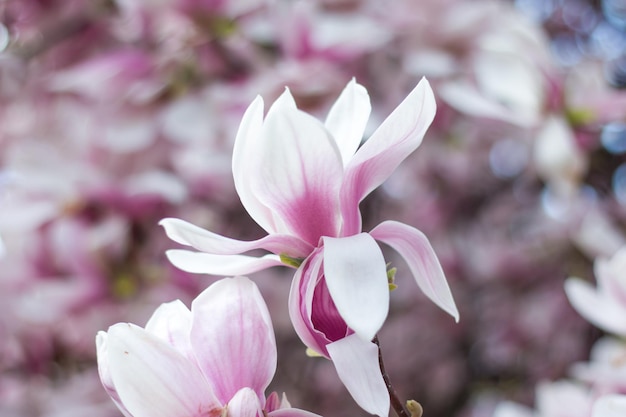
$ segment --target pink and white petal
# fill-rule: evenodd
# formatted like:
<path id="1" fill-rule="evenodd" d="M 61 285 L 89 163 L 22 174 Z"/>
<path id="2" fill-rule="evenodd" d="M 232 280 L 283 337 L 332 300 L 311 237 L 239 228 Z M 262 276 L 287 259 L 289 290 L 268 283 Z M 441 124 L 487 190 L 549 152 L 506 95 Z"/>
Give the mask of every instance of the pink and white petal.
<path id="1" fill-rule="evenodd" d="M 158 223 L 164 228 L 168 237 L 176 242 L 184 245 L 191 246 L 200 251 L 220 255 L 226 255 L 239 254 L 258 249 L 264 249 L 276 254 L 286 254 L 295 258 L 304 258 L 312 251 L 313 246 L 293 236 L 276 234 L 272 234 L 260 239 L 253 241 L 241 241 L 225 237 L 209 231 L 180 219 L 170 218 L 165 218 Z"/>
<path id="2" fill-rule="evenodd" d="M 307 411 L 295 408 L 283 408 L 267 413 L 271 417 L 321 417 L 314 413 Z"/>
<path id="3" fill-rule="evenodd" d="M 122 404 L 110 374 L 109 369 L 108 347 L 107 343 L 108 335 L 105 331 L 98 331 L 96 338 L 97 358 L 98 372 L 101 382 L 105 390 L 121 412 L 126 417 L 132 417 L 124 405 Z"/>
<path id="4" fill-rule="evenodd" d="M 192 415 L 220 416 L 222 407 L 213 394 L 196 365 L 189 361 L 169 345 L 137 326 L 127 323 L 120 323 L 109 328 L 107 343 L 110 375 L 122 403 L 133 417 L 184 417 Z"/>
<path id="5" fill-rule="evenodd" d="M 242 118 L 235 140 L 233 149 L 232 168 L 235 188 L 246 211 L 261 227 L 269 233 L 276 233 L 277 231 L 271 211 L 259 201 L 249 180 L 250 176 L 255 176 L 260 168 L 256 160 L 256 155 L 263 123 L 263 115 L 264 103 L 261 97 L 257 96 L 247 109 Z"/>
<path id="6" fill-rule="evenodd" d="M 382 252 L 373 238 L 367 232 L 343 238 L 334 238 L 324 237 L 324 275 L 329 292 L 335 305 L 341 316 L 349 327 L 362 338 L 368 341 L 372 340 L 386 319 L 389 307 L 389 292 L 385 261 Z"/>
<path id="7" fill-rule="evenodd" d="M 622 417 L 626 415 L 626 395 L 612 394 L 600 397 L 593 405 L 591 417 Z"/>
<path id="8" fill-rule="evenodd" d="M 453 317 L 458 322 L 459 314 L 441 265 L 427 237 L 420 231 L 408 225 L 394 221 L 385 221 L 374 228 L 370 233 L 373 238 L 388 245 L 398 252 L 404 259 L 409 267 L 419 287 L 425 295 L 441 308 Z"/>
<path id="9" fill-rule="evenodd" d="M 353 78 L 347 85 L 331 108 L 325 122 L 325 126 L 334 138 L 339 148 L 344 166 L 348 163 L 353 156 L 362 140 L 364 133 L 371 111 L 371 104 L 367 90 Z"/>
<path id="10" fill-rule="evenodd" d="M 227 417 L 263 417 L 264 415 L 262 407 L 255 391 L 248 387 L 244 387 L 237 392 L 235 394 L 228 404 L 227 413 Z"/>
<path id="11" fill-rule="evenodd" d="M 275 266 L 285 266 L 277 255 L 265 255 L 261 257 L 255 257 L 243 255 L 217 255 L 200 252 L 195 252 L 183 250 L 169 250 L 165 252 L 168 260 L 176 267 L 184 271 L 192 273 L 200 273 L 225 276 L 244 275 L 252 273 Z"/>
<path id="12" fill-rule="evenodd" d="M 267 307 L 256 285 L 246 277 L 236 277 L 219 280 L 201 293 L 192 303 L 193 320 L 190 338 L 199 366 L 212 384 L 218 399 L 226 403 L 243 387 L 254 389 L 263 407 L 265 400 L 264 392 L 273 377 L 276 368 L 277 354 L 273 328 Z"/>
<path id="13" fill-rule="evenodd" d="M 279 232 L 296 236 L 313 246 L 317 245 L 321 236 L 336 236 L 339 229 L 339 191 L 343 169 L 340 153 L 333 139 L 323 125 L 315 118 L 277 100 L 265 120 L 261 136 L 261 145 L 258 150 L 256 157 L 263 168 L 258 174 L 249 179 L 260 201 L 274 212 L 276 224 Z"/>
<path id="14" fill-rule="evenodd" d="M 191 321 L 192 317 L 191 312 L 179 299 L 171 302 L 161 304 L 155 311 L 145 326 L 145 330 L 166 342 L 190 360 L 194 360 L 189 339 L 189 335 L 191 327 Z"/>
<path id="15" fill-rule="evenodd" d="M 316 283 L 318 278 L 322 273 L 323 261 L 323 248 L 316 248 L 309 257 L 305 259 L 296 272 L 291 285 L 288 303 L 289 313 L 294 329 L 302 341 L 307 347 L 320 354 L 327 356 L 325 347 L 329 340 L 320 332 L 315 329 L 311 319 L 314 292 Z"/>
<path id="16" fill-rule="evenodd" d="M 384 182 L 395 170 L 399 164 L 421 144 L 424 135 L 434 118 L 436 109 L 435 99 L 427 79 L 422 79 L 403 101 L 387 118 L 364 144 L 359 149 L 346 167 L 345 173 L 341 190 L 341 208 L 344 224 L 342 232 L 343 236 L 355 234 L 361 232 L 361 219 L 358 206 L 365 196 Z"/>
<path id="17" fill-rule="evenodd" d="M 571 304 L 577 312 L 592 324 L 606 331 L 620 335 L 626 336 L 626 306 L 619 303 L 610 295 L 598 291 L 589 283 L 577 278 L 568 278 L 565 283 L 565 292 Z"/>
<path id="18" fill-rule="evenodd" d="M 379 367 L 378 348 L 374 343 L 361 339 L 356 333 L 327 345 L 327 348 L 340 379 L 358 405 L 369 413 L 381 416 L 388 416 L 390 404 L 389 395 Z"/>

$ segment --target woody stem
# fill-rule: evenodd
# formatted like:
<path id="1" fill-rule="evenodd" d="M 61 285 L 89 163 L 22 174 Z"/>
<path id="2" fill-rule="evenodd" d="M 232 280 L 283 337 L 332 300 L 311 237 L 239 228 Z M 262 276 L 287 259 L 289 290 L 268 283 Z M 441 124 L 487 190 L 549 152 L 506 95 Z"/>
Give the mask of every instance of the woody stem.
<path id="1" fill-rule="evenodd" d="M 379 365 L 382 375 L 382 376 L 389 394 L 390 398 L 391 405 L 395 411 L 398 417 L 410 417 L 411 415 L 404 406 L 402 402 L 399 398 L 393 386 L 390 381 L 389 376 L 386 371 L 383 360 L 382 353 L 378 336 L 374 336 L 373 343 L 377 344 L 378 350 Z"/>

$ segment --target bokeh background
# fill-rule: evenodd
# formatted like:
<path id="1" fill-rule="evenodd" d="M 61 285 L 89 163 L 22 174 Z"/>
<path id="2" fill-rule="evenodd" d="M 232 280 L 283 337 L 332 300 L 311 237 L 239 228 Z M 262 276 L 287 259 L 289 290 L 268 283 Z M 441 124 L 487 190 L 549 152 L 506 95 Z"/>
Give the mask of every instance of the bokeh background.
<path id="1" fill-rule="evenodd" d="M 380 334 L 387 369 L 401 397 L 419 400 L 429 417 L 488 417 L 503 399 L 533 405 L 537 384 L 566 377 L 573 363 L 587 359 L 592 345 L 602 335 L 572 309 L 563 290 L 564 279 L 575 275 L 593 282 L 593 260 L 610 256 L 626 242 L 626 2 L 569 0 L 203 0 L 3 0 L 0 4 L 0 413 L 1 417 L 106 417 L 121 416 L 97 380 L 94 334 L 121 320 L 143 325 L 158 304 L 178 298 L 187 303 L 217 277 L 191 275 L 169 266 L 163 251 L 176 247 L 156 224 L 162 217 L 178 217 L 235 239 L 253 239 L 265 234 L 246 214 L 235 193 L 230 166 L 232 146 L 242 112 L 258 93 L 269 103 L 288 85 L 301 108 L 322 118 L 352 76 L 369 90 L 373 106 L 370 133 L 425 75 L 437 97 L 438 114 L 421 147 L 362 206 L 366 230 L 383 220 L 394 219 L 416 226 L 429 237 L 443 265 L 462 317 L 458 324 L 419 293 L 402 261 L 389 252 L 386 256 L 398 270 L 398 289 L 392 292 L 391 314 Z M 269 305 L 278 338 L 279 366 L 271 388 L 286 393 L 293 405 L 327 416 L 367 415 L 352 402 L 328 360 L 308 358 L 289 321 L 286 302 L 293 270 L 276 268 L 253 276 Z"/>

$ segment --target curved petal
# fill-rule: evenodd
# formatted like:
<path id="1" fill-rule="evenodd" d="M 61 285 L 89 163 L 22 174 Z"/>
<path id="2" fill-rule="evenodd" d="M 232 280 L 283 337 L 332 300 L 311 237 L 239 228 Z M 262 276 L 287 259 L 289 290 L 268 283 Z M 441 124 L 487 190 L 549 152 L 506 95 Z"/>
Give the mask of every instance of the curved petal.
<path id="1" fill-rule="evenodd" d="M 253 241 L 241 241 L 225 237 L 206 230 L 183 220 L 172 218 L 165 218 L 158 223 L 164 228 L 168 237 L 176 242 L 184 245 L 191 246 L 200 251 L 220 255 L 228 255 L 239 254 L 257 249 L 264 249 L 277 254 L 286 254 L 295 258 L 304 258 L 312 251 L 313 246 L 293 236 L 276 234 L 272 234 L 260 239 Z"/>
<path id="2" fill-rule="evenodd" d="M 157 308 L 145 326 L 145 330 L 169 344 L 179 352 L 189 359 L 193 359 L 189 337 L 192 316 L 190 310 L 179 300 L 175 300 L 161 305 Z"/>
<path id="3" fill-rule="evenodd" d="M 262 408 L 256 393 L 251 389 L 246 387 L 239 390 L 228 403 L 228 408 L 227 417 L 263 417 L 264 415 Z"/>
<path id="4" fill-rule="evenodd" d="M 322 124 L 315 118 L 296 109 L 285 100 L 277 100 L 269 111 L 264 123 L 256 156 L 257 162 L 262 168 L 249 180 L 260 202 L 273 211 L 279 232 L 294 235 L 315 247 L 322 235 L 336 236 L 339 228 L 339 212 L 338 207 L 339 191 L 343 169 L 340 153 L 334 140 Z"/>
<path id="5" fill-rule="evenodd" d="M 379 367 L 378 348 L 374 343 L 362 339 L 354 334 L 332 343 L 327 346 L 328 351 L 337 371 L 338 376 L 359 406 L 369 413 L 381 416 L 388 416 L 390 404 L 389 395 Z"/>
<path id="6" fill-rule="evenodd" d="M 264 103 L 261 97 L 257 96 L 247 109 L 242 118 L 235 140 L 233 149 L 232 168 L 235 188 L 244 207 L 250 216 L 265 230 L 269 233 L 276 233 L 277 229 L 271 211 L 257 199 L 249 177 L 257 175 L 259 166 L 256 160 L 257 149 L 262 128 Z"/>
<path id="7" fill-rule="evenodd" d="M 427 237 L 420 231 L 403 223 L 392 221 L 385 221 L 374 228 L 370 233 L 373 238 L 388 245 L 398 252 L 405 260 L 422 292 L 436 304 L 459 322 L 459 314 L 440 263 Z"/>
<path id="8" fill-rule="evenodd" d="M 592 409 L 592 417 L 623 417 L 626 413 L 626 395 L 610 394 L 601 397 L 597 400 L 595 402 Z"/>
<path id="9" fill-rule="evenodd" d="M 96 338 L 97 358 L 98 372 L 101 382 L 105 390 L 121 412 L 126 417 L 132 417 L 126 408 L 122 403 L 117 392 L 109 371 L 108 347 L 107 343 L 108 335 L 105 331 L 98 331 Z"/>
<path id="10" fill-rule="evenodd" d="M 324 237 L 324 272 L 326 284 L 337 309 L 349 327 L 363 339 L 369 341 L 374 337 L 386 319 L 389 307 L 389 290 L 385 262 L 381 251 L 373 238 L 367 232 L 344 238 L 334 238 Z"/>
<path id="11" fill-rule="evenodd" d="M 316 248 L 309 257 L 305 259 L 294 275 L 290 291 L 288 303 L 289 313 L 294 329 L 304 344 L 309 348 L 318 353 L 327 357 L 326 344 L 330 342 L 323 333 L 315 329 L 311 319 L 315 286 L 319 279 L 321 279 L 323 263 L 323 252 L 322 248 Z"/>
<path id="12" fill-rule="evenodd" d="M 110 327 L 108 334 L 108 357 L 110 374 L 122 403 L 133 417 L 180 417 L 200 414 L 213 417 L 220 416 L 222 407 L 215 397 L 198 368 L 167 344 L 138 326 L 126 323 L 121 323 Z"/>
<path id="13" fill-rule="evenodd" d="M 218 399 L 227 403 L 242 387 L 249 387 L 255 391 L 263 408 L 265 400 L 264 392 L 273 377 L 276 367 L 277 356 L 275 339 L 270 316 L 264 301 L 256 285 L 246 277 L 225 278 L 213 284 L 199 295 L 192 303 L 193 320 L 190 338 L 200 367 L 212 384 Z"/>
<path id="14" fill-rule="evenodd" d="M 410 94 L 403 101 L 387 118 L 357 152 L 347 166 L 341 190 L 341 208 L 344 224 L 342 232 L 343 237 L 361 232 L 361 219 L 358 206 L 362 199 L 386 180 L 403 160 L 421 144 L 424 134 L 434 118 L 436 109 L 436 105 L 433 93 L 427 80 L 423 78 Z"/>
<path id="15" fill-rule="evenodd" d="M 182 270 L 187 272 L 226 276 L 249 274 L 275 266 L 285 266 L 277 255 L 266 255 L 262 257 L 256 257 L 241 255 L 216 255 L 199 252 L 194 252 L 183 250 L 168 250 L 166 253 L 167 258 L 173 265 Z"/>
<path id="16" fill-rule="evenodd" d="M 337 100 L 331 108 L 325 122 L 325 126 L 334 138 L 340 151 L 344 166 L 350 161 L 357 149 L 363 137 L 364 131 L 371 112 L 371 106 L 368 91 L 353 78 L 344 89 Z"/>
<path id="17" fill-rule="evenodd" d="M 576 311 L 592 324 L 606 331 L 621 335 L 626 335 L 626 306 L 621 305 L 609 296 L 599 292 L 589 283 L 577 278 L 568 278 L 565 283 L 565 292 L 570 302 Z"/>

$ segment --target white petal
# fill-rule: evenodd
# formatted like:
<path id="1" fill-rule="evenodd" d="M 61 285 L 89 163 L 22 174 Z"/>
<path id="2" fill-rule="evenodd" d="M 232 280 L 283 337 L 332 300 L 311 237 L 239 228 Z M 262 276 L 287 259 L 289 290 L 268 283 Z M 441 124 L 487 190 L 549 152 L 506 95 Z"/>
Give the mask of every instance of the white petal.
<path id="1" fill-rule="evenodd" d="M 258 95 L 245 112 L 241 122 L 237 133 L 233 150 L 232 168 L 235 187 L 242 203 L 249 215 L 264 229 L 269 233 L 273 233 L 277 231 L 271 211 L 261 203 L 259 201 L 254 191 L 250 178 L 258 175 L 257 169 L 260 169 L 256 157 L 257 151 L 259 144 L 259 138 L 263 123 L 263 110 L 264 106 L 263 99 Z"/>
<path id="2" fill-rule="evenodd" d="M 624 417 L 626 414 L 626 395 L 620 395 L 615 394 L 611 395 L 606 395 L 600 398 L 594 403 L 592 411 L 592 417 Z"/>
<path id="3" fill-rule="evenodd" d="M 184 271 L 192 273 L 200 273 L 225 276 L 240 275 L 245 275 L 275 266 L 285 265 L 280 260 L 279 256 L 273 255 L 266 255 L 262 257 L 256 257 L 241 255 L 217 255 L 199 252 L 194 252 L 183 250 L 167 250 L 166 256 L 173 265 Z"/>
<path id="4" fill-rule="evenodd" d="M 256 394 L 251 388 L 241 388 L 233 397 L 228 404 L 228 410 L 227 417 L 263 417 L 264 414 Z"/>
<path id="5" fill-rule="evenodd" d="M 330 110 L 326 120 L 325 125 L 328 130 L 333 136 L 340 150 L 344 166 L 345 166 L 355 153 L 362 139 L 371 110 L 371 106 L 368 91 L 353 78 L 348 84 Z"/>
<path id="6" fill-rule="evenodd" d="M 577 278 L 569 278 L 565 283 L 565 290 L 569 300 L 573 307 L 587 320 L 593 324 L 609 332 L 621 335 L 626 335 L 626 306 L 619 303 L 608 294 L 600 293 L 589 283 Z"/>
<path id="7" fill-rule="evenodd" d="M 108 354 L 110 374 L 121 402 L 133 417 L 160 417 L 187 416 L 205 413 L 209 416 L 219 416 L 222 408 L 211 391 L 197 367 L 170 346 L 141 328 L 131 324 L 122 323 L 110 327 L 108 334 Z"/>
<path id="8" fill-rule="evenodd" d="M 339 377 L 358 405 L 368 412 L 380 416 L 388 416 L 390 404 L 389 395 L 379 367 L 378 348 L 374 343 L 363 340 L 354 334 L 327 345 L 328 351 L 337 371 Z"/>
<path id="9" fill-rule="evenodd" d="M 393 173 L 400 163 L 420 145 L 427 129 L 433 121 L 436 110 L 436 104 L 433 93 L 427 80 L 422 79 L 409 95 L 402 102 L 383 122 L 379 127 L 355 154 L 346 167 L 341 192 L 341 209 L 344 222 L 342 235 L 350 235 L 361 232 L 361 220 L 358 205 L 370 192 L 380 185 Z"/>
<path id="10" fill-rule="evenodd" d="M 389 307 L 389 292 L 385 261 L 381 251 L 373 238 L 369 234 L 364 233 L 344 238 L 334 238 L 324 237 L 324 273 L 329 292 L 339 312 L 348 326 L 354 330 L 364 340 L 371 341 L 386 319 Z"/>
<path id="11" fill-rule="evenodd" d="M 179 299 L 171 302 L 163 304 L 157 308 L 145 326 L 145 330 L 169 344 L 188 358 L 192 358 L 191 346 L 189 340 L 189 335 L 191 327 L 191 312 Z"/>
<path id="12" fill-rule="evenodd" d="M 286 235 L 272 234 L 260 239 L 253 241 L 241 241 L 225 237 L 201 228 L 183 220 L 172 218 L 165 218 L 158 223 L 163 226 L 169 238 L 180 244 L 191 246 L 198 250 L 212 254 L 225 255 L 239 254 L 256 249 L 264 249 L 277 254 L 286 254 L 292 257 L 306 257 L 314 247 L 295 237 Z"/>
<path id="13" fill-rule="evenodd" d="M 420 231 L 405 224 L 393 221 L 385 221 L 374 228 L 370 233 L 375 239 L 389 245 L 404 258 L 412 273 L 419 287 L 432 301 L 449 314 L 458 322 L 459 314 L 446 279 L 441 265 L 427 237 Z"/>

